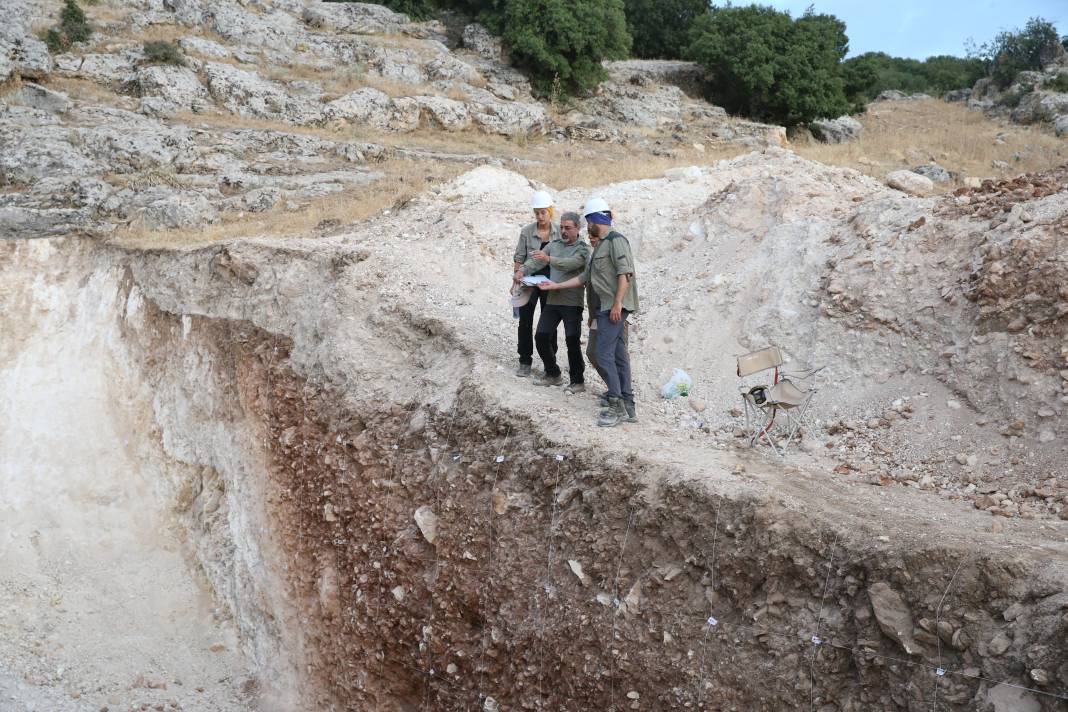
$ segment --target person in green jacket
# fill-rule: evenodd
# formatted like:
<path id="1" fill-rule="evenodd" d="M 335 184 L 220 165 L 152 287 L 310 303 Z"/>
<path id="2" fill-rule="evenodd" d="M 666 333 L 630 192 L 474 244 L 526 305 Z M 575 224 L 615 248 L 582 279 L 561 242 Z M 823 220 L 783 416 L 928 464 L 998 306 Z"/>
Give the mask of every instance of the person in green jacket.
<path id="1" fill-rule="evenodd" d="M 583 307 L 583 290 L 581 286 L 576 288 L 549 292 L 535 331 L 535 344 L 544 366 L 544 376 L 536 381 L 535 385 L 552 386 L 561 384 L 562 373 L 556 358 L 556 336 L 559 323 L 563 321 L 568 360 L 570 384 L 565 389 L 571 393 L 584 392 L 584 365 L 581 348 L 581 331 Z M 565 212 L 560 219 L 561 238 L 553 241 L 542 250 L 535 250 L 521 268 L 524 275 L 539 274 L 544 268 L 549 267 L 549 280 L 561 282 L 579 275 L 585 270 L 590 254 L 589 246 L 579 239 L 581 219 L 576 212 Z"/>
<path id="2" fill-rule="evenodd" d="M 597 315 L 597 361 L 607 376 L 608 394 L 608 406 L 599 415 L 598 426 L 612 427 L 626 421 L 633 422 L 637 420 L 632 388 L 629 357 L 623 335 L 628 317 L 639 309 L 633 256 L 628 240 L 620 233 L 612 229 L 612 216 L 607 204 L 597 197 L 588 201 L 584 211 L 589 231 L 600 237 L 601 241 L 588 265 L 580 275 L 560 283 L 551 280 L 538 285 L 543 291 L 551 291 L 575 288 L 591 282 L 600 300 L 600 310 Z"/>
<path id="3" fill-rule="evenodd" d="M 546 191 L 537 191 L 533 194 L 531 204 L 535 220 L 521 229 L 513 258 L 513 284 L 519 281 L 524 275 L 522 268 L 535 250 L 543 250 L 554 240 L 560 237 L 559 227 L 552 221 L 553 213 L 553 199 Z M 534 324 L 534 312 L 540 302 L 543 314 L 546 302 L 546 295 L 540 292 L 532 295 L 529 301 L 519 309 L 518 340 L 519 365 L 515 374 L 520 377 L 530 377 L 533 360 L 534 344 L 533 336 Z M 549 277 L 549 268 L 546 264 L 542 270 L 536 273 Z"/>
<path id="4" fill-rule="evenodd" d="M 597 372 L 607 387 L 608 376 L 598 363 L 596 354 L 598 341 L 596 323 L 596 316 L 600 309 L 600 300 L 591 283 L 585 285 L 586 293 L 588 340 L 585 354 L 589 363 Z M 591 251 L 590 259 L 601 241 L 595 230 L 593 233 L 588 232 Z M 599 403 L 602 408 L 608 408 L 608 394 L 607 390 L 600 396 Z M 625 324 L 622 337 L 625 345 L 629 346 L 628 340 L 629 334 L 629 324 Z"/>

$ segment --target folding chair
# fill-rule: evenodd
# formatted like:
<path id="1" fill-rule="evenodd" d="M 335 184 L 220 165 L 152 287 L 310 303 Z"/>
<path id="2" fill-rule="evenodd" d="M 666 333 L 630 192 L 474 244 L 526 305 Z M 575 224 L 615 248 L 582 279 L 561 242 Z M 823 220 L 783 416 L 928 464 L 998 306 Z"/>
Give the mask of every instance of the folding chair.
<path id="1" fill-rule="evenodd" d="M 740 392 L 744 405 L 749 446 L 753 447 L 761 439 L 767 442 L 780 457 L 784 457 L 790 444 L 799 431 L 816 391 L 809 379 L 824 367 L 813 367 L 803 364 L 791 364 L 790 370 L 783 370 L 784 361 L 780 349 L 774 345 L 737 357 L 737 375 L 741 378 L 773 370 L 772 383 L 740 387 Z M 776 435 L 782 439 L 776 443 Z"/>

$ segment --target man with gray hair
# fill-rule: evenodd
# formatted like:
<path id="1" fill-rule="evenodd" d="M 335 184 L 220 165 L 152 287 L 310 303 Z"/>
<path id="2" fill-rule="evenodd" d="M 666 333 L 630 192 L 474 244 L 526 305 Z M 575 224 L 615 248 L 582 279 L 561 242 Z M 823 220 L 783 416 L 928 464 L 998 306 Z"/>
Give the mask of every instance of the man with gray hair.
<path id="1" fill-rule="evenodd" d="M 584 297 L 583 288 L 579 287 L 555 291 L 549 294 L 540 316 L 535 333 L 535 344 L 544 366 L 544 376 L 536 381 L 536 385 L 547 386 L 560 385 L 562 373 L 556 359 L 555 343 L 558 325 L 563 321 L 567 351 L 570 384 L 564 389 L 570 393 L 584 392 L 584 364 L 581 346 L 581 332 Z M 520 268 L 525 276 L 535 274 L 549 266 L 549 279 L 554 282 L 564 282 L 583 273 L 590 255 L 589 245 L 578 239 L 582 220 L 576 212 L 565 212 L 560 219 L 560 238 L 553 240 L 542 250 L 534 250 Z"/>
<path id="2" fill-rule="evenodd" d="M 591 282 L 600 300 L 600 310 L 597 315 L 597 360 L 607 377 L 608 405 L 600 414 L 598 425 L 610 428 L 624 422 L 637 422 L 627 344 L 624 340 L 624 330 L 629 315 L 638 311 L 638 301 L 633 254 L 628 239 L 612 228 L 613 217 L 608 205 L 601 198 L 591 198 L 583 210 L 590 234 L 596 234 L 601 240 L 588 266 L 576 277 L 560 282 L 551 279 L 538 285 L 544 291 L 569 290 Z"/>

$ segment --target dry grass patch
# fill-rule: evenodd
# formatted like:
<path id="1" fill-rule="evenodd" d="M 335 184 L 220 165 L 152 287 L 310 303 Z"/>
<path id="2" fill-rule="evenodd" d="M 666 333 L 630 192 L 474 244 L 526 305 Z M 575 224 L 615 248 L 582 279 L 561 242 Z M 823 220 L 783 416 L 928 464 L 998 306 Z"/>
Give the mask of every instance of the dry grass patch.
<path id="1" fill-rule="evenodd" d="M 386 177 L 369 184 L 311 201 L 294 212 L 279 208 L 257 214 L 225 213 L 217 223 L 194 230 L 146 230 L 143 226 L 132 224 L 119 230 L 107 238 L 110 243 L 123 247 L 137 249 L 182 249 L 199 247 L 233 239 L 257 237 L 306 237 L 317 231 L 344 229 L 385 209 L 397 207 L 441 182 L 451 180 L 466 169 L 461 165 L 395 160 L 379 164 Z"/>
<path id="2" fill-rule="evenodd" d="M 589 149 L 560 144 L 545 154 L 546 163 L 520 168 L 523 174 L 530 178 L 544 183 L 557 190 L 576 188 L 590 188 L 625 181 L 661 178 L 668 169 L 697 165 L 707 165 L 719 160 L 732 158 L 749 151 L 744 146 L 730 145 L 701 152 L 691 148 L 677 151 L 675 157 L 637 156 L 617 146 L 594 153 L 592 157 L 586 157 Z"/>
<path id="3" fill-rule="evenodd" d="M 913 167 L 932 161 L 961 176 L 1006 178 L 1021 173 L 1047 170 L 1068 161 L 1068 144 L 1042 128 L 1003 123 L 986 118 L 981 112 L 968 109 L 964 105 L 933 99 L 918 101 L 877 102 L 871 105 L 866 113 L 857 117 L 865 127 L 860 139 L 846 144 L 824 144 L 813 141 L 795 143 L 794 149 L 799 155 L 825 163 L 850 167 L 881 180 L 890 171 Z M 941 189 L 952 189 L 960 185 L 959 180 L 940 183 Z M 993 167 L 993 161 L 1005 161 L 1009 167 L 1000 169 Z"/>
<path id="4" fill-rule="evenodd" d="M 77 78 L 52 75 L 46 83 L 49 88 L 66 93 L 72 100 L 127 109 L 133 109 L 136 103 L 132 97 L 119 94 L 107 86 L 88 79 Z"/>
<path id="5" fill-rule="evenodd" d="M 97 23 L 119 23 L 124 21 L 133 13 L 133 8 L 119 3 L 107 2 L 99 2 L 95 4 L 82 3 L 83 8 L 90 22 Z"/>

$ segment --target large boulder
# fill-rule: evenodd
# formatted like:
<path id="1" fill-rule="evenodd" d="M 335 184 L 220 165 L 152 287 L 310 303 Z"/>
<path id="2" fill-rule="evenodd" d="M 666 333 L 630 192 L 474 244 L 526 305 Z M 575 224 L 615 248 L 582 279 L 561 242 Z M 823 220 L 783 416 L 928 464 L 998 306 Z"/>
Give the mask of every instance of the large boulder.
<path id="1" fill-rule="evenodd" d="M 819 119 L 809 124 L 809 129 L 817 139 L 826 143 L 831 143 L 835 144 L 853 141 L 859 138 L 863 128 L 860 122 L 849 116 L 842 116 L 834 119 Z"/>
<path id="2" fill-rule="evenodd" d="M 42 208 L 26 206 L 7 206 L 0 204 L 0 239 L 9 238 L 27 239 L 40 238 L 69 234 L 85 229 L 91 218 L 91 212 L 83 209 L 61 208 Z"/>
<path id="3" fill-rule="evenodd" d="M 161 99 L 171 112 L 179 110 L 189 110 L 202 113 L 212 103 L 210 94 L 200 82 L 195 72 L 185 67 L 161 65 L 155 65 L 139 68 L 136 77 L 136 85 L 141 96 Z"/>
<path id="4" fill-rule="evenodd" d="M 912 195 L 919 196 L 926 196 L 933 192 L 934 184 L 932 180 L 927 177 L 908 170 L 900 170 L 891 172 L 887 175 L 886 180 L 888 186 Z"/>
<path id="5" fill-rule="evenodd" d="M 538 133 L 544 132 L 549 124 L 549 120 L 544 108 L 541 104 L 517 102 L 484 104 L 472 108 L 472 116 L 474 123 L 484 131 L 507 136 L 519 134 Z"/>
<path id="6" fill-rule="evenodd" d="M 79 141 L 70 129 L 49 125 L 21 125 L 7 126 L 0 124 L 0 146 L 5 146 L 0 152 L 0 184 L 28 185 L 47 177 L 68 175 L 86 175 L 98 172 L 102 167 L 74 144 Z"/>
<path id="7" fill-rule="evenodd" d="M 876 102 L 885 101 L 915 101 L 928 99 L 932 98 L 929 94 L 921 93 L 907 94 L 901 91 L 891 89 L 882 91 L 875 99 Z"/>
<path id="8" fill-rule="evenodd" d="M 632 84 L 638 86 L 669 85 L 678 87 L 690 96 L 701 97 L 705 95 L 707 86 L 707 74 L 699 63 L 675 60 L 653 60 L 631 59 L 603 63 L 612 81 L 622 84 Z"/>
<path id="9" fill-rule="evenodd" d="M 903 597 L 886 583 L 878 582 L 870 586 L 868 590 L 869 599 L 878 625 L 884 634 L 898 643 L 907 655 L 923 654 L 924 650 L 913 638 L 914 623 L 911 611 Z"/>
<path id="10" fill-rule="evenodd" d="M 463 47 L 474 52 L 485 59 L 492 60 L 500 60 L 502 55 L 502 48 L 500 40 L 492 35 L 482 24 L 473 23 L 464 27 L 462 34 L 462 41 Z"/>
<path id="11" fill-rule="evenodd" d="M 114 172 L 127 173 L 154 169 L 164 166 L 170 169 L 194 168 L 196 161 L 196 148 L 189 129 L 183 126 L 170 126 L 135 113 L 118 109 L 99 107 L 82 107 L 70 113 L 73 119 L 86 125 L 73 130 L 81 151 Z"/>
<path id="12" fill-rule="evenodd" d="M 42 79 L 49 75 L 53 69 L 53 61 L 46 45 L 33 35 L 25 20 L 31 16 L 28 11 L 12 6 L 17 3 L 5 2 L 6 12 L 3 20 L 0 24 L 0 82 L 4 82 L 12 76 L 16 76 L 29 79 Z"/>
<path id="13" fill-rule="evenodd" d="M 303 41 L 307 32 L 296 16 L 278 9 L 274 9 L 257 12 L 243 8 L 239 3 L 219 2 L 210 4 L 206 12 L 207 16 L 202 24 L 232 42 L 252 47 L 267 49 L 291 49 Z M 336 3 L 322 3 L 322 5 L 333 5 Z"/>
<path id="14" fill-rule="evenodd" d="M 1068 113 L 1055 118 L 1053 122 L 1053 126 L 1055 133 L 1058 137 L 1064 137 L 1068 136 Z"/>
<path id="15" fill-rule="evenodd" d="M 165 189 L 157 188 L 152 191 L 160 195 L 143 206 L 142 217 L 145 227 L 151 229 L 189 229 L 201 227 L 215 221 L 219 214 L 203 194 L 191 191 L 172 192 Z"/>
<path id="16" fill-rule="evenodd" d="M 948 170 L 936 163 L 929 163 L 913 167 L 912 172 L 925 177 L 929 178 L 932 182 L 937 183 L 949 181 L 953 176 Z"/>
<path id="17" fill-rule="evenodd" d="M 415 98 L 421 110 L 423 116 L 429 123 L 447 131 L 458 131 L 467 128 L 471 125 L 470 113 L 465 103 L 456 100 L 434 96 L 421 96 Z"/>
<path id="18" fill-rule="evenodd" d="M 464 82 L 468 83 L 485 81 L 476 68 L 462 61 L 451 54 L 446 53 L 438 56 L 425 64 L 424 71 L 428 80 L 436 81 Z"/>
<path id="19" fill-rule="evenodd" d="M 310 5 L 303 10 L 301 18 L 308 26 L 318 30 L 324 30 L 342 33 L 364 35 L 389 34 L 401 34 L 410 29 L 411 22 L 408 16 L 391 10 L 381 5 L 352 2 L 327 2 Z"/>
<path id="20" fill-rule="evenodd" d="M 83 55 L 67 54 L 58 55 L 55 59 L 55 72 L 62 76 L 84 79 L 114 88 L 129 82 L 135 74 L 137 64 L 144 56 L 140 50 L 129 49 L 115 54 L 92 53 Z"/>
<path id="21" fill-rule="evenodd" d="M 330 121 L 340 121 L 370 125 L 378 128 L 390 130 L 413 130 L 418 127 L 421 108 L 415 100 L 404 97 L 395 100 L 380 90 L 369 87 L 364 87 L 327 103 L 323 109 L 324 119 Z"/>
<path id="22" fill-rule="evenodd" d="M 1011 113 L 1012 120 L 1022 123 L 1051 122 L 1059 115 L 1068 114 L 1068 93 L 1043 91 L 1039 90 L 1024 95 L 1017 106 Z"/>
<path id="23" fill-rule="evenodd" d="M 597 112 L 601 117 L 635 126 L 654 128 L 667 124 L 677 124 L 683 119 L 682 106 L 686 98 L 682 90 L 672 85 L 656 85 L 647 87 L 609 82 L 602 83 L 598 90 L 599 107 Z"/>
<path id="24" fill-rule="evenodd" d="M 292 95 L 280 84 L 264 79 L 257 74 L 223 63 L 207 62 L 204 66 L 208 92 L 215 101 L 232 113 L 243 116 L 277 119 L 296 124 L 308 124 L 321 120 L 322 112 L 311 102 Z"/>
<path id="25" fill-rule="evenodd" d="M 883 90 L 879 95 L 877 95 L 874 101 L 878 102 L 885 101 L 895 101 L 906 100 L 910 97 L 903 92 L 898 90 L 891 90 Z"/>
<path id="26" fill-rule="evenodd" d="M 178 43 L 182 50 L 188 54 L 195 54 L 210 58 L 221 59 L 226 59 L 232 56 L 232 52 L 225 46 L 211 40 L 199 37 L 192 36 L 180 39 Z"/>
<path id="27" fill-rule="evenodd" d="M 15 103 L 35 109 L 52 113 L 64 113 L 70 109 L 71 105 L 69 97 L 64 93 L 51 90 L 28 81 L 7 96 L 8 103 Z"/>

